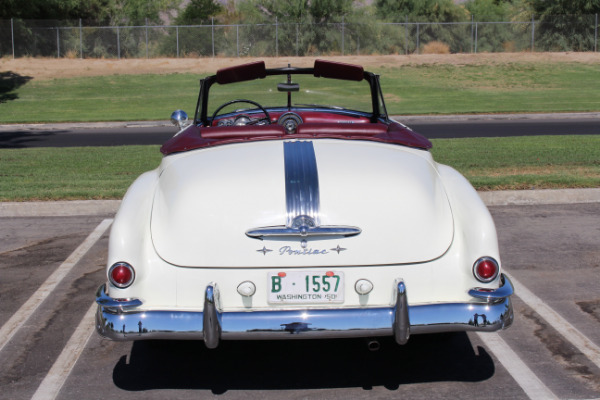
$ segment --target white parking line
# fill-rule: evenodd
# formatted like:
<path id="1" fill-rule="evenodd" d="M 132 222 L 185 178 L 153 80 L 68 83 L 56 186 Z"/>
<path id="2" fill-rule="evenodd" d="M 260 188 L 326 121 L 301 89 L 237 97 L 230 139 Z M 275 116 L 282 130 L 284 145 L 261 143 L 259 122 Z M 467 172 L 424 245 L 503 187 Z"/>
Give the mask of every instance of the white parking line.
<path id="1" fill-rule="evenodd" d="M 528 396 L 531 400 L 549 400 L 557 398 L 532 371 L 505 342 L 497 333 L 485 333 L 477 332 L 478 336 L 493 353 L 500 362 L 511 375 Z"/>
<path id="2" fill-rule="evenodd" d="M 55 399 L 86 345 L 94 330 L 94 317 L 98 305 L 94 302 L 88 310 L 61 353 L 42 382 L 33 396 L 31 400 L 50 400 Z"/>
<path id="3" fill-rule="evenodd" d="M 513 284 L 515 290 L 515 294 L 520 298 L 539 315 L 553 328 L 557 331 L 568 341 L 572 344 L 593 363 L 600 368 L 600 348 L 559 314 L 551 308 L 542 300 L 534 294 L 523 285 L 510 275 L 506 274 Z"/>
<path id="4" fill-rule="evenodd" d="M 593 363 L 600 367 L 600 347 L 595 344 L 527 288 L 505 271 L 512 283 L 515 290 L 515 294 L 536 312 L 568 341 L 572 344 Z M 557 398 L 497 333 L 484 333 L 476 332 L 479 337 L 492 352 L 525 392 L 530 399 L 553 399 Z"/>
<path id="5" fill-rule="evenodd" d="M 47 279 L 38 289 L 0 329 L 0 352 L 16 333 L 31 316 L 67 274 L 100 238 L 112 223 L 114 219 L 105 219 L 94 230 L 75 250 Z"/>

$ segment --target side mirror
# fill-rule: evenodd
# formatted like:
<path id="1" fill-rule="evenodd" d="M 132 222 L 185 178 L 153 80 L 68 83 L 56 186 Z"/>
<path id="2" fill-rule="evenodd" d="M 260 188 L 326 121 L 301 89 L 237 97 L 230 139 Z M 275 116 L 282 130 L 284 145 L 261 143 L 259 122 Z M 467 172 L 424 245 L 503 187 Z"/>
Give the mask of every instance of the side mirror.
<path id="1" fill-rule="evenodd" d="M 180 129 L 182 129 L 186 126 L 188 121 L 188 117 L 187 113 L 182 110 L 175 110 L 171 115 L 171 120 L 172 124 L 176 126 Z"/>

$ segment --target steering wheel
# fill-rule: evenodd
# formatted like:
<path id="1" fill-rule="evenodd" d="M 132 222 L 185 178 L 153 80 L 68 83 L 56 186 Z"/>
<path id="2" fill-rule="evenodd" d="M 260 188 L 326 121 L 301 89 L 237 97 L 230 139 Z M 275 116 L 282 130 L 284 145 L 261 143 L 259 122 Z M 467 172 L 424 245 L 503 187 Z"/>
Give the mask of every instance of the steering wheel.
<path id="1" fill-rule="evenodd" d="M 253 105 L 260 109 L 265 115 L 265 117 L 257 119 L 258 120 L 253 120 L 247 123 L 247 125 L 252 125 L 257 124 L 263 121 L 267 121 L 267 124 L 271 124 L 270 116 L 266 109 L 258 103 L 250 100 L 244 99 L 237 99 L 225 103 L 218 107 L 213 114 L 211 118 L 211 125 L 220 111 L 224 108 L 232 104 L 239 103 L 248 103 Z"/>

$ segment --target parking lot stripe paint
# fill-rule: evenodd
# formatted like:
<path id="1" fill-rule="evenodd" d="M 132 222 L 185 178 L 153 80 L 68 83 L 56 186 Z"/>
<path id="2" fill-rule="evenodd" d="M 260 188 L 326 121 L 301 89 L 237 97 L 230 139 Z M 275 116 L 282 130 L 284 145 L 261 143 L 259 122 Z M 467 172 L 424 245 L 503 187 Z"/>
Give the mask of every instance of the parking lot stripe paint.
<path id="1" fill-rule="evenodd" d="M 558 399 L 519 357 L 497 333 L 485 333 L 477 332 L 477 335 L 492 352 L 513 378 L 525 392 L 530 399 L 535 400 L 545 400 Z"/>
<path id="2" fill-rule="evenodd" d="M 542 300 L 513 277 L 507 273 L 515 289 L 515 294 L 520 298 L 541 317 L 548 322 L 549 325 L 557 331 L 568 341 L 572 344 L 600 369 L 600 347 L 594 343 L 559 314 L 550 307 Z"/>
<path id="3" fill-rule="evenodd" d="M 97 305 L 94 301 L 88 310 L 61 353 L 40 385 L 31 400 L 48 400 L 55 399 L 74 366 L 84 349 L 95 328 L 94 321 Z"/>
<path id="4" fill-rule="evenodd" d="M 38 289 L 19 309 L 0 329 L 0 352 L 16 333 L 31 316 L 68 273 L 100 238 L 113 222 L 113 219 L 104 219 L 93 231 L 75 250 L 46 280 Z"/>

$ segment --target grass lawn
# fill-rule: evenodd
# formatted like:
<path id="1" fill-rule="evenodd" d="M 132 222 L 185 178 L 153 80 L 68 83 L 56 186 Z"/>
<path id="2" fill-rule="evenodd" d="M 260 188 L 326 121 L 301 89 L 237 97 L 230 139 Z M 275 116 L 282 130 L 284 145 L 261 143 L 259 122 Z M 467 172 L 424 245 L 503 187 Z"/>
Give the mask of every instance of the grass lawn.
<path id="1" fill-rule="evenodd" d="M 63 199 L 118 199 L 123 196 L 127 188 L 137 176 L 146 171 L 156 168 L 162 157 L 158 146 L 123 146 L 119 147 L 46 148 L 16 149 L 0 149 L 0 201 L 54 200 Z"/>
<path id="2" fill-rule="evenodd" d="M 425 65 L 404 68 L 392 68 L 380 71 L 383 89 L 387 95 L 386 104 L 392 114 L 455 114 L 470 113 L 575 112 L 596 111 L 600 110 L 600 64 L 570 64 L 514 63 L 510 64 L 479 66 Z"/>
<path id="3" fill-rule="evenodd" d="M 574 135 L 572 136 L 537 136 L 502 138 L 484 138 L 442 139 L 432 140 L 434 146 L 432 153 L 437 162 L 449 165 L 461 172 L 478 190 L 492 190 L 600 187 L 600 135 Z"/>
<path id="4" fill-rule="evenodd" d="M 581 136 L 550 136 L 495 138 L 451 139 L 435 139 L 432 153 L 437 161 L 454 167 L 466 176 L 476 188 L 481 190 L 580 187 L 600 187 L 600 135 Z M 54 200 L 63 199 L 120 199 L 136 177 L 145 171 L 155 168 L 160 163 L 161 157 L 158 146 L 124 146 L 116 147 L 0 149 L 0 201 Z"/>
<path id="5" fill-rule="evenodd" d="M 16 90 L 17 99 L 0 104 L 0 123 L 72 122 L 121 121 L 154 120 L 168 120 L 174 109 L 183 109 L 192 114 L 195 108 L 199 87 L 199 78 L 195 75 L 173 74 L 169 75 L 123 75 L 30 81 Z"/>
<path id="6" fill-rule="evenodd" d="M 551 112 L 600 111 L 600 65 L 581 63 L 544 63 L 516 62 L 503 64 L 475 65 L 428 64 L 378 68 L 373 71 L 380 74 L 389 114 L 394 115 L 529 112 Z M 9 93 L 11 100 L 0 101 L 0 123 L 73 122 L 154 120 L 167 120 L 174 109 L 185 109 L 191 116 L 195 108 L 201 75 L 185 74 L 118 75 L 39 80 L 33 79 Z M 239 97 L 232 93 L 228 100 Z"/>

